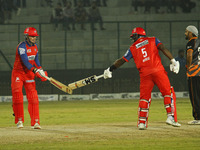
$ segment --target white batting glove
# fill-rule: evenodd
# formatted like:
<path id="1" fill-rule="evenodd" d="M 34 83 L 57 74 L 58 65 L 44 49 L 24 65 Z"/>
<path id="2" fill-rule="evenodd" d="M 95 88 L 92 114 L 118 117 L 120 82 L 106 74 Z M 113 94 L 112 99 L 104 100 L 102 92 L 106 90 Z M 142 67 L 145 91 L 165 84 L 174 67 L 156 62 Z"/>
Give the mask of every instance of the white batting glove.
<path id="1" fill-rule="evenodd" d="M 177 74 L 178 74 L 180 66 L 180 64 L 178 60 L 177 62 L 174 58 L 172 59 L 171 60 L 172 65 L 171 63 L 170 66 L 170 71 L 172 71 Z"/>
<path id="2" fill-rule="evenodd" d="M 111 78 L 112 78 L 112 71 L 111 73 L 110 68 L 109 68 L 105 70 L 104 71 L 104 79 Z"/>
<path id="3" fill-rule="evenodd" d="M 40 76 L 41 74 L 41 76 L 46 78 L 46 75 L 44 71 L 42 70 L 44 69 L 37 69 L 35 73 L 39 73 Z"/>

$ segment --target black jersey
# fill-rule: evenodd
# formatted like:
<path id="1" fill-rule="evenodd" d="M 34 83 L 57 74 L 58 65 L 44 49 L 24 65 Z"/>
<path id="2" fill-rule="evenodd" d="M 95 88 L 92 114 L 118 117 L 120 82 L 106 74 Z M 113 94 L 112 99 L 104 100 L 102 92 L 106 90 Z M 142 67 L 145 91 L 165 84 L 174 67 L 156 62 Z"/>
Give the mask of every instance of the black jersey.
<path id="1" fill-rule="evenodd" d="M 195 76 L 200 76 L 200 39 L 196 39 L 198 38 L 197 37 L 193 38 L 187 43 L 186 47 L 187 51 L 191 50 L 193 51 L 192 56 L 192 61 L 189 71 L 188 70 L 187 75 L 188 77 Z"/>

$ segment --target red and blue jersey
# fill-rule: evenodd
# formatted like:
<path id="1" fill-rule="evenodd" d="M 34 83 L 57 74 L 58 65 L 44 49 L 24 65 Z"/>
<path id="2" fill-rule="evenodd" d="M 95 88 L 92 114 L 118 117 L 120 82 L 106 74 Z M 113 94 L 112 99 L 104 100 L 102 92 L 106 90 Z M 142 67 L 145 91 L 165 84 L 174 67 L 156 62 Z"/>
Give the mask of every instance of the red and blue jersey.
<path id="1" fill-rule="evenodd" d="M 16 55 L 13 69 L 16 70 L 25 72 L 32 71 L 35 67 L 40 68 L 41 68 L 41 67 L 38 57 L 38 49 L 36 44 L 35 44 L 31 46 L 26 40 L 25 42 L 22 42 L 17 46 L 16 51 Z"/>
<path id="2" fill-rule="evenodd" d="M 164 68 L 161 62 L 161 59 L 159 55 L 159 51 L 157 47 L 161 44 L 162 44 L 157 38 L 153 37 L 140 37 L 137 41 L 132 44 L 123 57 L 124 60 L 128 62 L 131 58 L 133 58 L 137 68 L 139 70 L 140 74 L 140 76 L 145 76 L 158 71 L 163 70 L 164 70 Z"/>

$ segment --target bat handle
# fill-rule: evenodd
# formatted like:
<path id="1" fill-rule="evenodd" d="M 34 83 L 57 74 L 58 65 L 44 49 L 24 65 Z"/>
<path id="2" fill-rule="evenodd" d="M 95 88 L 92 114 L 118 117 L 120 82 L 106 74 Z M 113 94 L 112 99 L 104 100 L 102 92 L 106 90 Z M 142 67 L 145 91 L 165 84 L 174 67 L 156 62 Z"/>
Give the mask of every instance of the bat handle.
<path id="1" fill-rule="evenodd" d="M 104 74 L 100 75 L 96 77 L 98 79 L 104 77 Z"/>
<path id="2" fill-rule="evenodd" d="M 51 77 L 45 76 L 44 76 L 44 78 L 46 78 L 49 82 Z"/>

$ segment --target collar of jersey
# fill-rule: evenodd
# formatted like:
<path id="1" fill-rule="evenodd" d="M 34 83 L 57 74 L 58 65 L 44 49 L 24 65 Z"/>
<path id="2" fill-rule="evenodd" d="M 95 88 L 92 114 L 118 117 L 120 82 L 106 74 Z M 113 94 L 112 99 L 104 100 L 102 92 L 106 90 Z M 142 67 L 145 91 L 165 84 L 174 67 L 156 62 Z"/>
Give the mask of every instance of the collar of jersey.
<path id="1" fill-rule="evenodd" d="M 199 37 L 192 37 L 189 41 L 194 40 L 192 39 L 197 39 Z"/>
<path id="2" fill-rule="evenodd" d="M 142 35 L 140 36 L 139 36 L 137 40 L 135 42 L 139 40 L 141 38 L 147 37 Z"/>
<path id="3" fill-rule="evenodd" d="M 141 36 L 140 35 L 138 39 L 141 38 L 146 37 L 142 35 Z"/>
<path id="4" fill-rule="evenodd" d="M 35 45 L 36 44 L 32 45 L 31 45 L 27 42 L 29 41 L 25 41 L 28 46 L 30 47 Z"/>

